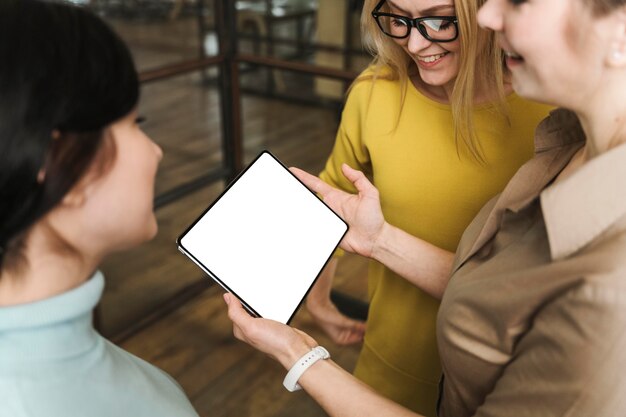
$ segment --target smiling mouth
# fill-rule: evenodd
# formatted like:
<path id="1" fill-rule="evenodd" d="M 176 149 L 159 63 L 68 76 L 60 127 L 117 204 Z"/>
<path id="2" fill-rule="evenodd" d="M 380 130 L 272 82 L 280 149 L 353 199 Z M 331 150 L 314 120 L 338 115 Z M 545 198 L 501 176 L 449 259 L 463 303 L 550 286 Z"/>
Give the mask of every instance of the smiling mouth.
<path id="1" fill-rule="evenodd" d="M 447 52 L 439 54 L 425 57 L 417 56 L 417 59 L 423 62 L 427 63 L 431 63 L 436 61 L 442 58 L 449 53 Z"/>

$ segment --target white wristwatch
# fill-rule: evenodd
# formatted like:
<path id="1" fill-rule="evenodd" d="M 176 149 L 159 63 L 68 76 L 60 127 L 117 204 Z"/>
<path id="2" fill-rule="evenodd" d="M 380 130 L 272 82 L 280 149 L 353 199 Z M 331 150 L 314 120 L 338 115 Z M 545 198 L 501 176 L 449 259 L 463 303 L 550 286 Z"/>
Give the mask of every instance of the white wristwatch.
<path id="1" fill-rule="evenodd" d="M 291 368 L 284 379 L 283 384 L 288 391 L 293 392 L 301 389 L 301 386 L 297 383 L 302 374 L 312 365 L 321 359 L 327 359 L 331 357 L 329 353 L 323 346 L 318 346 L 313 348 L 310 352 L 301 357 Z"/>

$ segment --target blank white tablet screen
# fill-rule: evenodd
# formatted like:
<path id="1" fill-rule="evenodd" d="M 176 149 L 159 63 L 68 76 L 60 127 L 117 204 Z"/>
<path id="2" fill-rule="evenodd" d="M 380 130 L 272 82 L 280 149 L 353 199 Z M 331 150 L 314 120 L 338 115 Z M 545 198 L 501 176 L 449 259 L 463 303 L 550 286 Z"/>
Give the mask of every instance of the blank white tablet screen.
<path id="1" fill-rule="evenodd" d="M 269 153 L 263 152 L 256 160 L 179 240 L 180 247 L 206 271 L 237 296 L 262 317 L 286 323 L 288 322 L 345 233 L 348 226 L 300 182 Z"/>

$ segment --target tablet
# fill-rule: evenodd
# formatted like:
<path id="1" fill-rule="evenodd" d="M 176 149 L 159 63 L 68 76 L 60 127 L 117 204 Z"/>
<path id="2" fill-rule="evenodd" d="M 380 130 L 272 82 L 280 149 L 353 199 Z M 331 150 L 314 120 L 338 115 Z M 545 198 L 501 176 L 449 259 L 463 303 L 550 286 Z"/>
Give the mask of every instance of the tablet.
<path id="1" fill-rule="evenodd" d="M 264 151 L 251 163 L 177 240 L 179 249 L 225 289 L 235 295 L 253 315 L 274 320 L 288 324 L 320 273 L 348 229 L 347 224 L 327 206 L 268 151 Z"/>

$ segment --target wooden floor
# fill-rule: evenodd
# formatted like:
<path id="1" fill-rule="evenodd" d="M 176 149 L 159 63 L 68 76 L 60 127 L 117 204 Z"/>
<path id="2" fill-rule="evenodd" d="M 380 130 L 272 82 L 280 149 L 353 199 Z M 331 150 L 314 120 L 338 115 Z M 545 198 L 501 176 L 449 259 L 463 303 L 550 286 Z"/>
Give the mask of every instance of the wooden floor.
<path id="1" fill-rule="evenodd" d="M 290 394 L 281 386 L 285 372 L 276 363 L 234 339 L 219 287 L 196 286 L 191 300 L 162 319 L 122 342 L 124 348 L 158 366 L 178 380 L 202 416 L 256 417 L 273 416 L 323 416 L 323 411 L 303 393 Z M 111 257 L 103 266 L 107 284 L 100 312 L 101 331 L 108 336 L 118 335 L 151 312 L 164 307 L 168 299 L 183 288 L 209 280 L 200 270 L 176 250 L 175 239 L 184 229 L 224 188 L 223 182 L 206 187 L 158 210 L 159 233 L 156 239 L 129 252 Z M 144 86 L 139 112 L 148 118 L 143 129 L 163 148 L 164 156 L 157 178 L 157 195 L 207 172 L 219 164 L 221 132 L 218 95 L 215 89 L 203 82 L 199 72 Z M 244 144 L 246 163 L 264 149 L 269 149 L 286 164 L 298 166 L 311 172 L 319 172 L 333 144 L 338 118 L 336 111 L 250 96 L 243 97 Z M 139 67 L 143 69 L 192 56 L 198 45 L 192 21 L 174 22 L 140 22 L 114 21 L 114 26 L 130 44 Z M 364 299 L 366 295 L 366 264 L 361 258 L 349 256 L 340 265 L 336 284 L 339 289 Z M 347 369 L 353 368 L 359 347 L 341 348 L 332 344 L 313 324 L 304 308 L 294 318 L 293 325 L 307 332 L 330 350 L 334 359 Z"/>
<path id="2" fill-rule="evenodd" d="M 124 348 L 165 370 L 180 383 L 201 416 L 246 417 L 304 417 L 325 416 L 324 412 L 303 392 L 289 393 L 281 386 L 285 371 L 275 362 L 234 339 L 230 322 L 227 317 L 221 289 L 213 287 L 201 294 L 194 300 L 122 344 Z M 326 338 L 315 326 L 305 309 L 301 309 L 293 321 L 293 326 L 307 332 L 330 351 L 334 360 L 346 369 L 352 370 L 358 353 L 358 347 L 338 347 Z M 338 277 L 339 287 L 345 290 L 355 289 L 361 292 L 363 280 L 351 280 L 354 276 L 365 277 L 366 268 L 362 260 L 355 257 L 349 257 L 342 262 Z"/>

